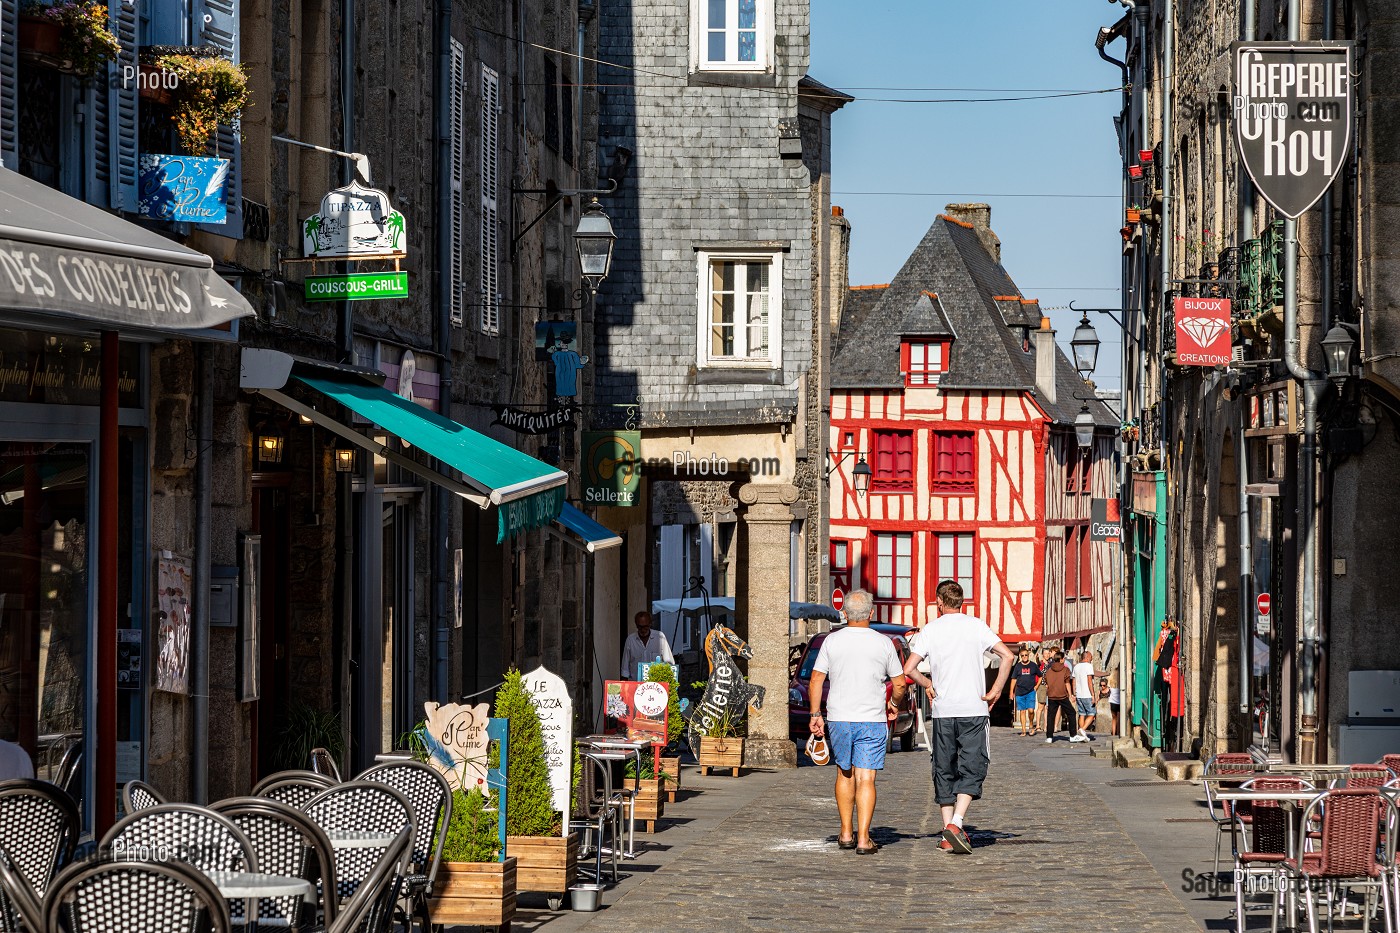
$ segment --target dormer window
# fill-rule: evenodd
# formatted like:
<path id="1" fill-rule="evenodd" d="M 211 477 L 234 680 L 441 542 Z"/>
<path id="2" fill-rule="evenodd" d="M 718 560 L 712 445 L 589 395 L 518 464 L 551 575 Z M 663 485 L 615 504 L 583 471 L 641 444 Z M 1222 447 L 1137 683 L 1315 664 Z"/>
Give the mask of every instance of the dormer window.
<path id="1" fill-rule="evenodd" d="M 948 368 L 949 342 L 945 340 L 921 339 L 911 339 L 903 342 L 901 346 L 901 368 L 905 378 L 905 385 L 909 387 L 935 386 L 939 383 L 941 376 Z"/>

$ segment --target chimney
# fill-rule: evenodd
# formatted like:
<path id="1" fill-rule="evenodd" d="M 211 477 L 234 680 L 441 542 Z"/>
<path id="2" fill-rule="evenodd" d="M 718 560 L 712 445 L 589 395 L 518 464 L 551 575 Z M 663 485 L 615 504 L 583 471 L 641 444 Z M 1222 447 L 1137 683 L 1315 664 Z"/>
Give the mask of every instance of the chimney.
<path id="1" fill-rule="evenodd" d="M 1055 341 L 1055 332 L 1048 317 L 1042 317 L 1039 329 L 1033 333 L 1032 337 L 1035 348 L 1035 376 L 1036 390 L 1046 403 L 1052 405 L 1056 404 L 1056 373 L 1057 353 Z"/>
<path id="2" fill-rule="evenodd" d="M 985 203 L 958 203 L 945 206 L 945 216 L 970 224 L 993 259 L 999 263 L 1001 259 L 1001 247 L 1000 240 L 992 230 L 990 225 L 991 207 Z"/>

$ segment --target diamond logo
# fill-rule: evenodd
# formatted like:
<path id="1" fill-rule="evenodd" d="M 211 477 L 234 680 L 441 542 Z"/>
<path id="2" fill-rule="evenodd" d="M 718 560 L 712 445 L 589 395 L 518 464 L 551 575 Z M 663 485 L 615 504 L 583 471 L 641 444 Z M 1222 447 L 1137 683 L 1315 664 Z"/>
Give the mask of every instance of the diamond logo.
<path id="1" fill-rule="evenodd" d="M 1218 318 L 1195 317 L 1182 319 L 1179 323 L 1182 330 L 1197 344 L 1203 348 L 1208 348 L 1227 326 L 1226 322 Z"/>

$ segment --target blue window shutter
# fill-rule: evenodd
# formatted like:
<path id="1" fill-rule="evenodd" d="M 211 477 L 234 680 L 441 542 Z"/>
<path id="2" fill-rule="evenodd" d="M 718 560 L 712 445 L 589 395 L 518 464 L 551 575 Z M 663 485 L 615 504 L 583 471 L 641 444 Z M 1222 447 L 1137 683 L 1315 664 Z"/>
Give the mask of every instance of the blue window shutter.
<path id="1" fill-rule="evenodd" d="M 81 149 L 81 164 L 86 172 L 82 179 L 81 198 L 89 203 L 103 208 L 120 206 L 111 202 L 112 189 L 111 178 L 112 156 L 116 143 L 114 129 L 111 121 L 110 92 L 107 86 L 110 66 L 98 71 L 93 80 L 85 82 L 80 93 L 81 104 L 85 116 L 79 128 L 80 133 L 77 142 Z"/>
<path id="2" fill-rule="evenodd" d="M 0 0 L 0 165 L 12 170 L 18 170 L 18 106 L 17 93 L 18 71 L 18 14 L 19 0 Z"/>
<path id="3" fill-rule="evenodd" d="M 217 47 L 223 56 L 239 64 L 240 0 L 196 0 L 193 4 L 195 44 Z M 227 220 L 225 224 L 193 225 L 198 229 L 224 236 L 242 239 L 244 220 L 242 209 L 241 146 L 239 127 L 221 125 L 218 130 L 215 145 L 208 154 L 232 160 L 227 195 Z"/>
<path id="4" fill-rule="evenodd" d="M 97 88 L 97 96 L 106 95 L 106 118 L 109 137 L 107 147 L 96 149 L 98 161 L 106 160 L 109 203 L 112 208 L 133 212 L 137 209 L 138 117 L 139 98 L 138 85 L 135 80 L 123 81 L 123 75 L 133 73 L 137 67 L 139 35 L 137 7 L 126 0 L 108 0 L 112 29 L 122 46 L 121 56 L 109 65 L 109 78 L 106 89 Z M 133 72 L 124 72 L 123 68 L 132 68 Z"/>

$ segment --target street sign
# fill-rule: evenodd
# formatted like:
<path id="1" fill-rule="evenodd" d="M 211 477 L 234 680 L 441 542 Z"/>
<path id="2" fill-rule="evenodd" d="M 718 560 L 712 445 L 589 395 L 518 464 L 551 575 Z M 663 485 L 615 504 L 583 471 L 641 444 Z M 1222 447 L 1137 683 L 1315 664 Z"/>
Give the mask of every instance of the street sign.
<path id="1" fill-rule="evenodd" d="M 1237 150 L 1258 192 L 1285 217 L 1296 218 L 1315 204 L 1337 176 L 1351 146 L 1354 118 L 1353 47 L 1351 42 L 1234 42 L 1233 107 Z"/>
<path id="2" fill-rule="evenodd" d="M 1271 609 L 1271 597 L 1269 593 L 1262 593 L 1257 596 L 1256 605 L 1259 615 L 1266 617 L 1270 615 Z"/>
<path id="3" fill-rule="evenodd" d="M 322 276 L 310 276 L 305 279 L 304 286 L 305 299 L 310 302 L 341 301 L 402 298 L 408 297 L 408 272 L 376 272 Z"/>
<path id="4" fill-rule="evenodd" d="M 1199 366 L 1228 366 L 1231 361 L 1231 300 L 1222 298 L 1189 298 L 1179 297 L 1174 300 L 1174 309 L 1177 338 L 1176 360 L 1180 365 Z"/>
<path id="5" fill-rule="evenodd" d="M 844 603 L 844 593 L 840 588 L 836 588 L 832 593 L 831 602 L 832 607 L 839 612 L 842 610 Z"/>

